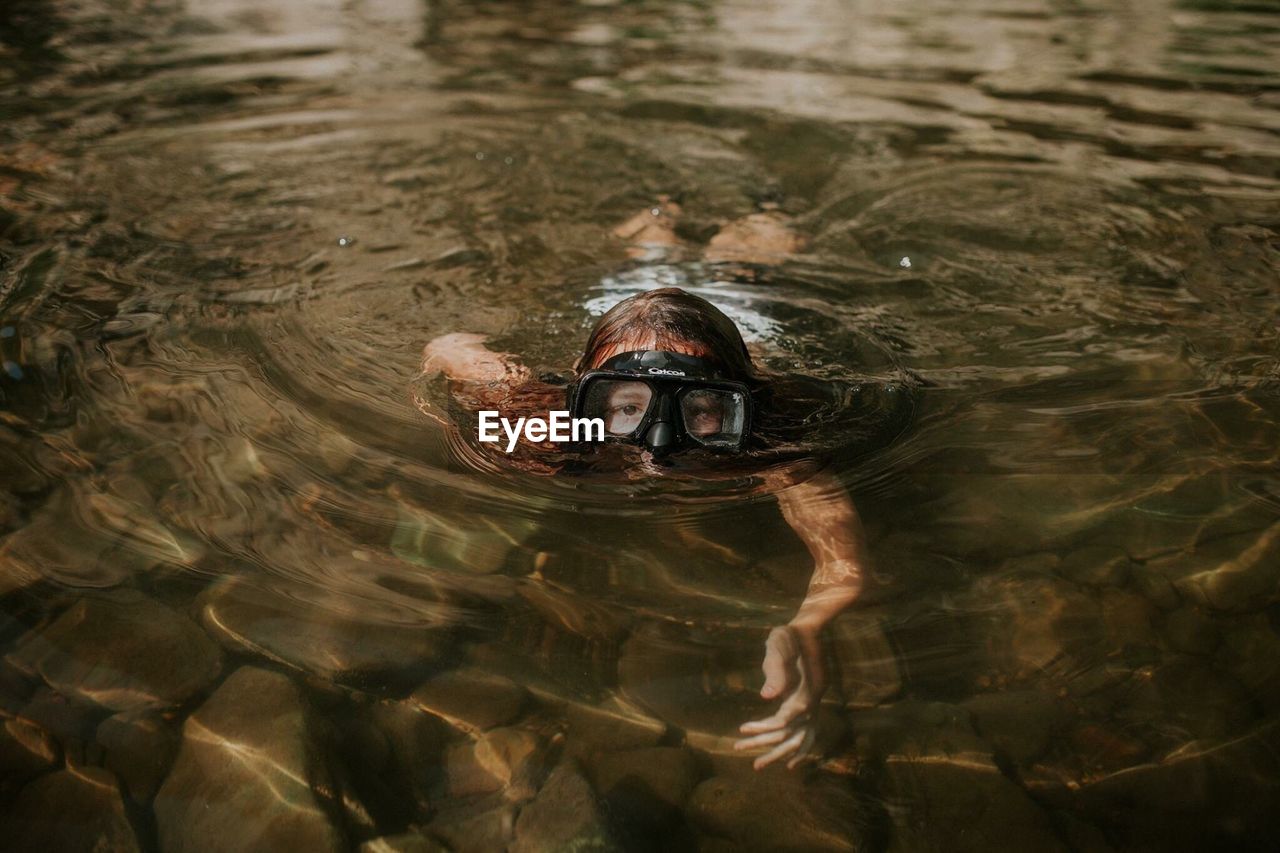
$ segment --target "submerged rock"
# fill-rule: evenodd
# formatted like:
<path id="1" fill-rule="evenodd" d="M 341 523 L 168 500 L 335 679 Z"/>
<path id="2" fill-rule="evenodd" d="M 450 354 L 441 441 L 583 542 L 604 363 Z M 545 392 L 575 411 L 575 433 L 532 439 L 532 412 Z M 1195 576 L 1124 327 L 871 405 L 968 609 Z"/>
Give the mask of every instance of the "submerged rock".
<path id="1" fill-rule="evenodd" d="M 409 832 L 398 835 L 379 837 L 363 843 L 358 849 L 358 853 L 447 853 L 446 848 L 433 839 L 421 834 L 413 832 Z"/>
<path id="2" fill-rule="evenodd" d="M 1108 698 L 1114 701 L 1111 717 L 1152 744 L 1172 746 L 1194 739 L 1229 736 L 1247 728 L 1254 717 L 1252 704 L 1244 688 L 1229 676 L 1208 665 L 1203 658 L 1183 658 L 1171 656 L 1159 664 L 1140 668 L 1133 673 L 1133 677 L 1112 689 Z"/>
<path id="3" fill-rule="evenodd" d="M 1106 632 L 1100 609 L 1094 599 L 1068 583 L 1053 577 L 1013 575 L 986 577 L 975 583 L 970 593 L 970 605 L 975 612 L 986 614 L 985 629 L 989 662 L 996 672 L 1008 678 L 1027 678 L 1045 673 L 1069 675 L 1105 657 Z"/>
<path id="4" fill-rule="evenodd" d="M 589 783 L 575 767 L 566 763 L 553 771 L 534 800 L 521 810 L 516 826 L 516 838 L 510 849 L 511 853 L 539 853 L 550 850 L 596 851 L 618 851 L 622 849 L 612 835 L 605 817 L 603 806 Z"/>
<path id="5" fill-rule="evenodd" d="M 104 750 L 106 767 L 119 777 L 131 799 L 138 804 L 148 804 L 165 777 L 177 751 L 179 739 L 172 726 L 157 715 L 146 713 L 126 713 L 113 716 L 103 721 L 97 728 L 97 740 Z"/>
<path id="6" fill-rule="evenodd" d="M 744 632 L 731 638 L 745 641 L 733 644 L 720 635 L 701 636 L 692 631 L 678 631 L 667 626 L 653 624 L 636 631 L 625 644 L 618 665 L 618 679 L 623 697 L 685 731 L 689 741 L 700 748 L 717 749 L 739 736 L 737 730 L 743 722 L 770 714 L 757 692 L 761 680 L 760 663 L 764 653 L 764 635 Z"/>
<path id="7" fill-rule="evenodd" d="M 211 633 L 230 648 L 272 660 L 330 680 L 348 681 L 385 673 L 430 667 L 451 647 L 450 627 L 457 612 L 442 605 L 434 605 L 439 621 L 433 625 L 393 624 L 369 621 L 357 611 L 358 600 L 334 598 L 331 609 L 302 597 L 294 598 L 273 590 L 256 588 L 243 579 L 230 578 L 206 593 L 201 611 L 202 620 Z"/>
<path id="8" fill-rule="evenodd" d="M 449 849 L 459 853 L 488 853 L 499 850 L 506 850 L 514 838 L 517 807 L 498 794 L 488 797 L 445 803 L 426 829 L 429 833 L 445 842 Z"/>
<path id="9" fill-rule="evenodd" d="M 409 698 L 410 703 L 443 719 L 464 732 L 474 733 L 512 722 L 519 714 L 527 699 L 527 691 L 506 677 L 477 668 L 468 667 L 443 673 L 422 684 Z"/>
<path id="10" fill-rule="evenodd" d="M 1270 721 L 1241 736 L 1223 740 L 1191 742 L 1170 753 L 1161 760 L 1124 769 L 1082 785 L 1073 805 L 1127 841 L 1122 847 L 1170 851 L 1269 849 L 1280 831 L 1280 814 L 1274 806 L 1280 799 L 1280 722 Z"/>
<path id="11" fill-rule="evenodd" d="M 698 782 L 700 774 L 695 756 L 687 749 L 679 747 L 654 747 L 645 749 L 629 750 L 603 755 L 593 765 L 593 775 L 598 789 L 607 797 L 619 792 L 641 792 L 656 801 L 676 809 L 682 808 Z"/>
<path id="12" fill-rule="evenodd" d="M 1251 614 L 1232 620 L 1224 632 L 1222 647 L 1215 658 L 1215 666 L 1229 671 L 1247 689 L 1266 712 L 1271 715 L 1280 714 L 1280 628 L 1265 614 Z"/>
<path id="13" fill-rule="evenodd" d="M 1100 587 L 1114 587 L 1123 585 L 1130 571 L 1132 562 L 1127 552 L 1113 545 L 1099 544 L 1101 545 L 1086 545 L 1068 550 L 1057 567 L 1057 571 L 1066 578 L 1076 583 Z"/>
<path id="14" fill-rule="evenodd" d="M 890 754 L 885 763 L 885 795 L 893 826 L 889 850 L 895 853 L 959 853 L 994 850 L 1035 853 L 1067 853 L 1068 848 L 1055 834 L 1048 816 L 1021 789 L 1002 774 L 994 762 L 971 751 L 953 754 L 943 750 Z"/>
<path id="15" fill-rule="evenodd" d="M 142 849 L 128 818 L 118 785 L 110 773 L 99 768 L 83 767 L 48 774 L 29 784 L 9 807 L 9 816 L 0 821 L 0 835 L 9 850 L 90 850 L 96 853 L 133 853 Z"/>
<path id="16" fill-rule="evenodd" d="M 570 756 L 583 757 L 602 751 L 656 746 L 666 734 L 667 725 L 616 696 L 608 696 L 598 702 L 565 701 L 556 705 L 563 713 L 567 729 L 565 753 Z"/>
<path id="17" fill-rule="evenodd" d="M 117 711 L 136 711 L 176 707 L 209 687 L 220 673 L 222 661 L 218 647 L 189 619 L 141 593 L 121 592 L 79 600 L 46 628 L 28 633 L 8 659 L 20 668 L 40 675 L 46 682 L 68 696 L 83 699 Z"/>
<path id="18" fill-rule="evenodd" d="M 19 717 L 39 726 L 62 744 L 65 752 L 74 755 L 82 754 L 85 743 L 92 739 L 92 732 L 102 716 L 101 710 L 97 707 L 78 700 L 70 699 L 47 687 L 40 687 L 33 694 L 30 699 L 18 712 Z"/>
<path id="19" fill-rule="evenodd" d="M 252 849 L 345 850 L 343 836 L 313 794 L 312 786 L 319 767 L 307 725 L 305 707 L 298 688 L 285 676 L 252 667 L 241 667 L 185 722 L 181 747 L 174 766 L 155 797 L 154 807 L 161 848 L 166 851 L 238 851 Z"/>
<path id="20" fill-rule="evenodd" d="M 389 750 L 385 758 L 391 772 L 390 776 L 383 775 L 381 781 L 388 782 L 398 774 L 404 785 L 391 793 L 403 797 L 406 787 L 414 802 L 414 808 L 420 814 L 425 812 L 430 798 L 428 792 L 436 786 L 443 774 L 443 749 L 450 730 L 438 718 L 415 707 L 413 703 L 404 701 L 379 702 L 371 708 L 369 718 L 374 728 L 373 734 L 383 741 L 377 747 Z M 377 763 L 377 756 L 360 755 L 350 764 L 358 774 L 364 770 L 370 757 Z"/>
<path id="21" fill-rule="evenodd" d="M 502 791 L 508 799 L 515 801 L 532 798 L 544 771 L 545 744 L 532 732 L 514 728 L 497 728 L 486 733 L 477 740 L 461 743 L 447 749 L 444 760 L 448 796 L 457 798 Z"/>
<path id="22" fill-rule="evenodd" d="M 390 548 L 399 559 L 440 572 L 456 572 L 464 574 L 490 574 L 502 568 L 510 561 L 531 557 L 524 545 L 540 528 L 534 520 L 513 516 L 493 517 L 468 513 L 461 507 L 447 513 L 418 504 L 394 485 L 389 492 L 396 504 L 398 519 L 391 537 Z"/>
<path id="23" fill-rule="evenodd" d="M 683 808 L 701 776 L 697 760 L 690 750 L 677 747 L 656 747 L 600 755 L 591 768 L 594 781 L 620 838 L 625 843 L 643 840 L 656 849 L 686 848 L 690 846 Z"/>
<path id="24" fill-rule="evenodd" d="M 1280 521 L 1259 532 L 1235 535 L 1197 545 L 1192 550 L 1152 562 L 1151 567 L 1168 578 L 1183 596 L 1195 603 L 1217 610 L 1244 612 L 1261 610 L 1280 599 Z"/>
<path id="25" fill-rule="evenodd" d="M 696 787 L 688 803 L 689 816 L 701 832 L 729 840 L 744 849 L 815 853 L 819 851 L 855 851 L 863 848 L 863 832 L 869 822 L 865 808 L 850 788 L 839 779 L 821 774 L 805 774 L 771 766 L 767 770 L 712 777 Z"/>
<path id="26" fill-rule="evenodd" d="M 1166 640 L 1173 649 L 1182 653 L 1198 655 L 1211 654 L 1217 647 L 1221 638 L 1216 624 L 1201 608 L 1194 606 L 1185 606 L 1169 612 L 1163 619 L 1163 633 Z"/>
<path id="27" fill-rule="evenodd" d="M 54 766 L 60 758 L 58 746 L 51 735 L 41 727 L 29 721 L 11 717 L 0 720 L 0 799 L 13 792 L 24 783 Z"/>
<path id="28" fill-rule="evenodd" d="M 965 701 L 962 706 L 971 713 L 977 730 L 986 741 L 1016 765 L 1025 765 L 1043 753 L 1049 745 L 1052 734 L 1063 725 L 1067 717 L 1066 712 L 1054 697 L 1036 690 L 1021 690 L 977 695 Z"/>

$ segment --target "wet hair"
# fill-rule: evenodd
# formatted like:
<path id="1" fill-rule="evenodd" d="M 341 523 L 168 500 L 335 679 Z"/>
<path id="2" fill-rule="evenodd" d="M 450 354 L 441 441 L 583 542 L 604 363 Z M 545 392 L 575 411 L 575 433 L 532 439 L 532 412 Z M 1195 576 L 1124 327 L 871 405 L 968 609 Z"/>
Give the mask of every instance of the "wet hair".
<path id="1" fill-rule="evenodd" d="M 627 298 L 610 308 L 597 322 L 575 367 L 577 372 L 599 367 L 603 362 L 620 353 L 648 349 L 676 351 L 706 359 L 720 369 L 727 378 L 748 381 L 757 379 L 757 373 L 739 329 L 729 317 L 707 300 L 675 287 L 669 287 L 644 292 Z"/>

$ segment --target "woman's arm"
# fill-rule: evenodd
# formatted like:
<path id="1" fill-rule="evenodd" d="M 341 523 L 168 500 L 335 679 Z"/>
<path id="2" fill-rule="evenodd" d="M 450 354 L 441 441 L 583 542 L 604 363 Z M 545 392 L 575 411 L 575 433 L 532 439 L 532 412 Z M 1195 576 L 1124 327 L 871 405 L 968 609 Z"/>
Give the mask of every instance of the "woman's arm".
<path id="1" fill-rule="evenodd" d="M 821 473 L 813 478 L 779 492 L 777 496 L 784 518 L 804 543 L 814 560 L 814 569 L 805 599 L 789 624 L 796 629 L 816 635 L 831 619 L 851 604 L 861 593 L 865 568 L 868 563 L 865 532 L 855 506 L 846 489 L 832 475 Z"/>
<path id="2" fill-rule="evenodd" d="M 490 350 L 483 344 L 487 336 L 471 333 L 452 333 L 435 338 L 423 348 L 422 374 L 430 377 L 442 371 L 450 381 L 469 382 L 505 382 L 513 384 L 526 381 L 531 378 L 531 372 L 510 354 Z"/>
<path id="3" fill-rule="evenodd" d="M 782 698 L 779 708 L 772 716 L 745 724 L 739 729 L 746 737 L 735 743 L 735 749 L 772 748 L 753 763 L 757 770 L 786 757 L 791 768 L 804 758 L 813 744 L 816 733 L 809 714 L 819 705 L 826 683 L 820 634 L 822 628 L 859 596 L 867 563 L 865 533 L 855 507 L 845 488 L 830 474 L 820 474 L 804 482 L 785 486 L 776 494 L 785 519 L 805 544 L 815 563 L 807 594 L 792 620 L 769 633 L 763 666 L 765 682 L 760 695 L 766 699 Z"/>

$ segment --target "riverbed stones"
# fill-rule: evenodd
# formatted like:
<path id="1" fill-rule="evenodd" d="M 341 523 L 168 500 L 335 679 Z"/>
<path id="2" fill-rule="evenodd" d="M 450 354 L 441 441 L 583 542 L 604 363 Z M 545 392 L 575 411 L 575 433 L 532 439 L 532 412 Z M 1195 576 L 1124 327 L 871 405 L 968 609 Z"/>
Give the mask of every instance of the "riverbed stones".
<path id="1" fill-rule="evenodd" d="M 729 637 L 688 633 L 652 623 L 636 631 L 624 645 L 618 665 L 618 679 L 623 697 L 684 731 L 690 742 L 698 741 L 699 748 L 715 748 L 725 738 L 734 736 L 742 722 L 768 715 L 757 691 L 761 682 L 760 663 L 764 653 L 764 635 L 741 634 Z"/>
<path id="2" fill-rule="evenodd" d="M 420 813 L 430 801 L 429 792 L 442 776 L 442 754 L 450 728 L 438 718 L 423 711 L 409 701 L 385 701 L 374 704 L 369 710 L 368 721 L 372 726 L 363 740 L 373 746 L 375 753 L 386 750 L 385 764 L 402 775 Z M 378 763 L 378 755 L 361 753 L 351 755 L 351 766 L 359 770 Z M 385 775 L 380 781 L 387 782 Z"/>
<path id="3" fill-rule="evenodd" d="M 93 730 L 103 715 L 100 708 L 82 701 L 69 698 L 50 688 L 42 686 L 35 690 L 29 700 L 17 713 L 20 718 L 33 722 L 49 733 L 63 745 L 66 752 L 81 753 L 85 742 L 91 739 Z"/>
<path id="4" fill-rule="evenodd" d="M 1235 618 L 1224 632 L 1222 646 L 1214 658 L 1216 667 L 1226 669 L 1246 688 L 1268 715 L 1280 714 L 1280 625 L 1275 624 L 1264 612 Z"/>
<path id="5" fill-rule="evenodd" d="M 1153 744 L 1163 740 L 1179 743 L 1190 737 L 1197 739 L 1228 736 L 1247 727 L 1255 715 L 1249 697 L 1243 687 L 1228 675 L 1217 670 L 1203 658 L 1171 656 L 1159 664 L 1137 669 L 1129 680 L 1114 689 L 1115 707 L 1111 714 L 1118 720 L 1128 723 L 1131 730 L 1141 732 L 1144 728 L 1153 731 L 1147 738 Z"/>
<path id="6" fill-rule="evenodd" d="M 1173 610 L 1163 617 L 1163 635 L 1169 646 L 1175 650 L 1186 654 L 1199 655 L 1211 654 L 1218 646 L 1221 636 L 1215 621 L 1209 617 L 1204 608 L 1193 605 L 1189 605 Z"/>
<path id="7" fill-rule="evenodd" d="M 143 805 L 149 803 L 162 782 L 176 754 L 179 741 L 178 734 L 170 723 L 154 713 L 142 712 L 120 713 L 104 720 L 97 727 L 97 740 L 105 752 L 105 766 L 119 778 L 125 791 L 134 802 Z"/>
<path id="8" fill-rule="evenodd" d="M 713 777 L 699 784 L 692 793 L 688 803 L 688 816 L 700 832 L 731 841 L 743 849 L 783 851 L 853 851 L 862 849 L 862 833 L 868 822 L 867 810 L 842 779 L 824 774 L 798 772 L 775 766 L 756 773 L 739 773 Z"/>
<path id="9" fill-rule="evenodd" d="M 983 577 L 971 589 L 967 603 L 978 612 L 987 614 L 985 631 L 989 663 L 997 674 L 1013 679 L 1026 679 L 1049 671 L 1074 670 L 1103 657 L 1105 628 L 1098 605 L 1094 599 L 1071 584 L 1052 577 L 1028 575 Z"/>
<path id="10" fill-rule="evenodd" d="M 1057 567 L 1057 572 L 1070 581 L 1084 585 L 1099 587 L 1114 587 L 1123 585 L 1129 573 L 1132 562 L 1127 552 L 1116 546 L 1105 544 L 1086 545 L 1068 550 Z"/>
<path id="11" fill-rule="evenodd" d="M 0 658 L 0 712 L 15 713 L 29 700 L 38 682 L 32 677 L 20 671 L 6 660 Z"/>
<path id="12" fill-rule="evenodd" d="M 622 840 L 649 839 L 656 849 L 687 846 L 687 838 L 674 836 L 684 828 L 684 806 L 702 776 L 696 756 L 689 750 L 679 747 L 656 747 L 647 749 L 629 750 L 601 755 L 590 768 L 595 787 L 602 797 L 606 808 Z"/>
<path id="13" fill-rule="evenodd" d="M 1015 765 L 1024 766 L 1045 752 L 1054 732 L 1064 724 L 1067 718 L 1067 712 L 1055 697 L 1038 690 L 1016 690 L 975 695 L 961 704 L 972 716 L 977 732 L 1000 753 Z"/>
<path id="14" fill-rule="evenodd" d="M 1274 806 L 1280 799 L 1280 722 L 1270 721 L 1244 733 L 1220 740 L 1191 741 L 1156 761 L 1129 767 L 1083 784 L 1075 798 L 1075 808 L 1125 841 L 1120 847 L 1170 851 L 1249 849 L 1260 839 L 1274 839 L 1280 831 L 1280 814 Z"/>
<path id="15" fill-rule="evenodd" d="M 667 725 L 615 695 L 607 695 L 597 702 L 567 700 L 554 704 L 563 715 L 566 726 L 565 755 L 584 757 L 603 751 L 656 746 L 666 734 Z"/>
<path id="16" fill-rule="evenodd" d="M 397 835 L 378 837 L 365 842 L 358 848 L 359 853 L 447 853 L 446 848 L 432 838 L 416 832 L 408 832 Z"/>
<path id="17" fill-rule="evenodd" d="M 342 835 L 311 790 L 321 771 L 307 723 L 305 703 L 298 689 L 286 676 L 253 667 L 241 667 L 184 723 L 182 743 L 175 764 L 155 797 L 154 806 L 160 847 L 168 853 L 278 849 L 318 851 L 346 849 Z"/>
<path id="18" fill-rule="evenodd" d="M 498 793 L 484 797 L 445 802 L 426 828 L 427 832 L 443 841 L 454 853 L 488 853 L 492 851 L 507 850 L 514 837 L 518 807 Z"/>
<path id="19" fill-rule="evenodd" d="M 512 722 L 518 717 L 526 701 L 527 692 L 512 680 L 496 673 L 490 673 L 478 668 L 467 667 L 442 673 L 419 686 L 409 697 L 410 703 L 443 719 L 463 732 L 476 733 Z"/>
<path id="20" fill-rule="evenodd" d="M 22 784 L 54 766 L 60 758 L 60 751 L 54 738 L 40 726 L 32 722 L 14 717 L 0 718 L 0 799 L 15 792 Z"/>
<path id="21" fill-rule="evenodd" d="M 222 658 L 218 648 L 191 620 L 141 593 L 123 591 L 80 599 L 45 629 L 29 632 L 8 659 L 22 670 L 33 672 L 67 696 L 86 700 L 116 711 L 142 711 L 177 707 L 208 688 L 221 672 Z"/>
<path id="22" fill-rule="evenodd" d="M 995 763 L 971 751 L 959 755 L 933 750 L 916 753 L 897 753 L 886 758 L 884 794 L 893 825 L 889 849 L 894 853 L 962 853 L 994 850 L 1034 853 L 1067 853 L 1068 848 L 1055 834 L 1048 816 L 1016 785 L 1002 774 Z"/>
<path id="23" fill-rule="evenodd" d="M 603 805 L 588 781 L 574 764 L 563 764 L 552 772 L 535 798 L 522 809 L 516 824 L 516 836 L 510 853 L 539 853 L 550 850 L 591 851 L 598 853 L 622 850 L 608 825 Z"/>
<path id="24" fill-rule="evenodd" d="M 90 850 L 96 853 L 133 853 L 142 849 L 129 819 L 115 778 L 106 769 L 82 767 L 47 774 L 28 784 L 8 809 L 8 816 L 0 822 L 0 836 L 9 850 Z"/>
<path id="25" fill-rule="evenodd" d="M 390 673 L 427 668 L 437 664 L 450 648 L 453 611 L 438 604 L 438 623 L 430 625 L 406 625 L 372 621 L 355 610 L 355 601 L 335 596 L 330 601 L 314 602 L 305 590 L 295 597 L 273 589 L 258 588 L 242 578 L 229 578 L 204 595 L 200 618 L 213 636 L 232 649 L 271 660 L 329 680 L 347 682 Z"/>
<path id="26" fill-rule="evenodd" d="M 1152 567 L 1166 576 L 1183 596 L 1191 602 L 1219 611 L 1244 612 L 1261 610 L 1280 599 L 1280 521 L 1259 532 L 1234 535 L 1197 545 L 1194 549 L 1152 562 Z"/>
<path id="27" fill-rule="evenodd" d="M 545 745 L 537 735 L 526 730 L 515 728 L 497 728 L 485 733 L 476 740 L 459 743 L 446 749 L 444 759 L 447 793 L 451 797 L 465 797 L 502 791 L 512 801 L 532 798 L 541 779 Z"/>

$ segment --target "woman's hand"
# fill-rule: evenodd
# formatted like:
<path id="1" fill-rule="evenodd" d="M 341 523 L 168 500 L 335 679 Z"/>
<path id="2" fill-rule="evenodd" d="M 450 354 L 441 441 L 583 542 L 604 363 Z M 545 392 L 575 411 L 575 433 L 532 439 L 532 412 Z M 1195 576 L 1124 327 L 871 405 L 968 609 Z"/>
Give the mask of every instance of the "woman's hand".
<path id="1" fill-rule="evenodd" d="M 441 372 L 450 380 L 484 382 L 496 382 L 505 381 L 513 383 L 528 380 L 532 374 L 510 354 L 489 350 L 485 345 L 488 336 L 472 333 L 458 332 L 439 336 L 424 346 L 421 370 L 422 376 L 430 378 Z"/>
<path id="2" fill-rule="evenodd" d="M 772 629 L 766 642 L 766 652 L 762 667 L 766 679 L 760 695 L 765 699 L 782 699 L 779 709 L 771 716 L 743 724 L 739 731 L 746 736 L 735 743 L 735 750 L 743 750 L 770 747 L 769 751 L 757 758 L 753 764 L 756 771 L 785 758 L 792 769 L 808 757 L 816 738 L 816 730 L 813 717 L 826 686 L 821 644 L 816 631 L 789 624 Z"/>

